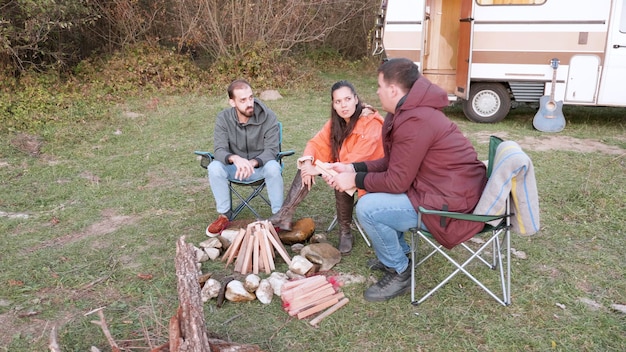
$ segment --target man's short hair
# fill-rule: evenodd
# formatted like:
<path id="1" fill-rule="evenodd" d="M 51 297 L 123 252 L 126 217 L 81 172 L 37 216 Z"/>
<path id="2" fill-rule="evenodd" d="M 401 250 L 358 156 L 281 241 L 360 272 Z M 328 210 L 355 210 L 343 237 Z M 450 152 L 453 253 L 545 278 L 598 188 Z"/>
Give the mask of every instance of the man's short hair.
<path id="1" fill-rule="evenodd" d="M 378 73 L 382 73 L 384 81 L 389 84 L 393 84 L 397 85 L 402 89 L 408 92 L 411 88 L 416 80 L 420 77 L 418 66 L 411 60 L 404 58 L 395 58 L 385 61 L 378 69 Z"/>
<path id="2" fill-rule="evenodd" d="M 243 89 L 249 87 L 251 88 L 251 86 L 246 80 L 242 79 L 237 79 L 230 83 L 227 90 L 229 99 L 233 99 L 234 97 L 234 90 L 239 89 Z"/>

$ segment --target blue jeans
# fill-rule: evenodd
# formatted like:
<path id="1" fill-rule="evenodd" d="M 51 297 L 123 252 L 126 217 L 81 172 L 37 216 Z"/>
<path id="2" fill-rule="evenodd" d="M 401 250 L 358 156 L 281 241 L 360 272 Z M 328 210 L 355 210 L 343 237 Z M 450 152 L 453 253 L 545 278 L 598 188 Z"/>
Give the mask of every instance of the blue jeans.
<path id="1" fill-rule="evenodd" d="M 374 250 L 381 263 L 396 270 L 397 273 L 402 273 L 408 268 L 409 262 L 406 254 L 410 252 L 410 247 L 404 237 L 404 232 L 417 226 L 417 213 L 406 194 L 372 193 L 368 193 L 359 199 L 356 205 L 356 217 L 370 239 Z"/>
<path id="2" fill-rule="evenodd" d="M 230 191 L 228 187 L 229 179 L 234 179 L 237 167 L 233 164 L 226 165 L 220 161 L 214 160 L 207 167 L 210 186 L 216 203 L 216 210 L 221 214 L 225 214 L 231 210 L 230 197 Z M 266 182 L 266 187 L 271 206 L 271 210 L 273 214 L 277 213 L 283 205 L 283 182 L 281 166 L 277 161 L 271 160 L 260 167 L 254 169 L 254 173 L 243 181 L 254 181 L 265 178 Z"/>

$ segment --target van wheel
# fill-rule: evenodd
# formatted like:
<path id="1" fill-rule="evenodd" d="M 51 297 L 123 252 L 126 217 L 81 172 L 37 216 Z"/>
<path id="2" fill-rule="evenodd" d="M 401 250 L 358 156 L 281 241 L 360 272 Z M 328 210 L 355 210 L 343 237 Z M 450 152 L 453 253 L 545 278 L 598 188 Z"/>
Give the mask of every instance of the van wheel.
<path id="1" fill-rule="evenodd" d="M 510 110 L 511 104 L 511 99 L 508 91 L 502 84 L 496 83 L 478 83 L 471 85 L 469 99 L 463 101 L 463 112 L 468 119 L 475 122 L 484 123 L 494 123 L 503 120 Z"/>

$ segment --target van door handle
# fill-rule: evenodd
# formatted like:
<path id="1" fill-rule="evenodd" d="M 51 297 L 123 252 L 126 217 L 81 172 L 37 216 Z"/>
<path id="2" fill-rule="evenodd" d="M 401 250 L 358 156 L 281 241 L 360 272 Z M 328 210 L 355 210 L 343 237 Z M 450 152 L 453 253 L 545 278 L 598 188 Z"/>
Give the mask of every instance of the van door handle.
<path id="1" fill-rule="evenodd" d="M 613 47 L 614 48 L 616 49 L 621 48 L 626 48 L 626 45 L 624 45 L 614 44 Z"/>
<path id="2" fill-rule="evenodd" d="M 462 18 L 461 17 L 460 22 L 471 22 L 475 20 L 471 17 L 466 17 L 468 18 Z"/>

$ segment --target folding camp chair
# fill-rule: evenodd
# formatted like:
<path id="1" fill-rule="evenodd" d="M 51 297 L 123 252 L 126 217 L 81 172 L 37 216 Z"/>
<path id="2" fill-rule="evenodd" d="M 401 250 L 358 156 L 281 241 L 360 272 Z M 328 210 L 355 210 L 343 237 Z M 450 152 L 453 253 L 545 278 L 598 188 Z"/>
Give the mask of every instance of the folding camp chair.
<path id="1" fill-rule="evenodd" d="M 502 197 L 506 197 L 504 209 L 496 215 L 468 214 L 434 210 L 429 210 L 419 206 L 418 213 L 418 226 L 410 230 L 411 236 L 411 256 L 413 265 L 411 271 L 411 300 L 413 305 L 418 305 L 424 301 L 440 288 L 450 281 L 454 276 L 460 272 L 464 274 L 501 304 L 507 307 L 511 302 L 510 281 L 511 269 L 510 265 L 511 251 L 510 239 L 511 217 L 511 211 L 510 192 Z M 485 224 L 481 232 L 477 233 L 473 238 L 482 238 L 483 242 L 475 250 L 476 244 L 461 243 L 461 254 L 456 249 L 448 250 L 438 243 L 428 231 L 423 230 L 422 217 L 430 214 L 450 218 L 481 222 Z M 416 286 L 416 268 L 438 253 L 446 258 L 456 269 L 417 301 L 415 296 Z M 496 295 L 494 287 L 490 288 L 474 276 L 469 270 L 478 271 L 476 267 L 469 267 L 472 262 L 477 262 L 480 266 L 484 265 L 493 270 L 498 269 L 501 295 Z M 487 167 L 487 176 L 491 178 L 497 148 L 503 141 L 499 138 L 491 135 L 489 149 L 489 159 Z M 426 248 L 432 248 L 431 252 L 416 262 L 416 256 L 418 239 L 427 244 Z M 458 259 L 462 254 L 466 254 L 464 259 Z M 491 254 L 486 249 L 491 246 Z"/>
<path id="2" fill-rule="evenodd" d="M 244 181 L 233 179 L 229 179 L 230 203 L 232 215 L 230 220 L 232 220 L 247 207 L 257 218 L 262 218 L 255 208 L 251 205 L 251 201 L 257 197 L 261 198 L 267 205 L 271 205 L 270 201 L 262 193 L 266 185 L 265 178 L 253 181 Z M 282 122 L 278 122 L 279 128 L 279 151 L 275 158 L 280 164 L 282 170 L 283 166 L 283 157 L 289 156 L 295 154 L 295 150 L 283 151 L 282 152 L 283 130 Z M 212 153 L 203 151 L 195 151 L 194 153 L 201 156 L 200 164 L 205 170 L 214 159 L 214 155 Z M 243 191 L 237 190 L 237 186 L 242 187 L 250 187 L 252 191 L 246 196 L 244 196 Z M 233 194 L 240 200 L 238 205 L 234 206 L 233 199 Z"/>

